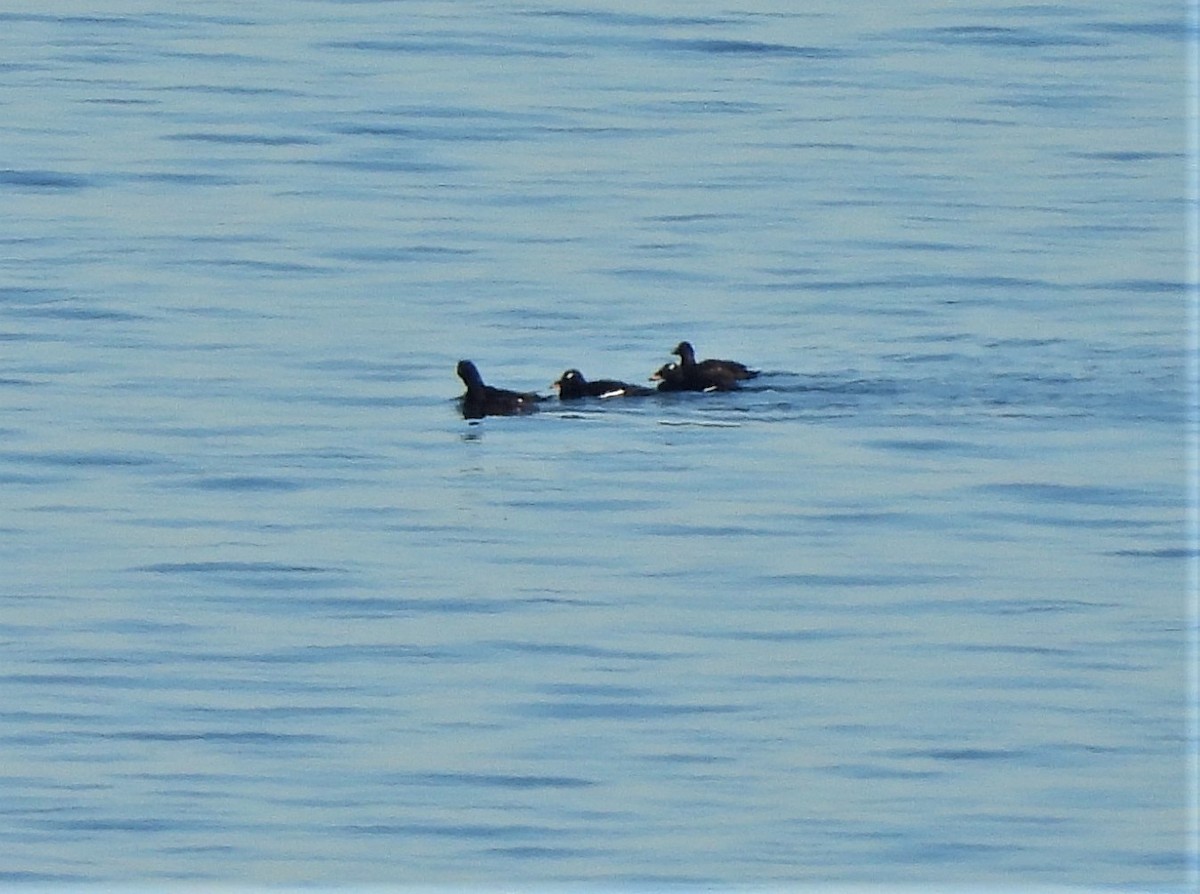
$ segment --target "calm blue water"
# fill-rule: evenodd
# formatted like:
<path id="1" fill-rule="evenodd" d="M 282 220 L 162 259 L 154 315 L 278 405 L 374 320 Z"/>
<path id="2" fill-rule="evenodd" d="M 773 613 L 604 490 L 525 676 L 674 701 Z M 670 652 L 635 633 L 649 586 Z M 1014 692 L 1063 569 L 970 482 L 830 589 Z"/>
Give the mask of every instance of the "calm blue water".
<path id="1" fill-rule="evenodd" d="M 1056 5 L 705 3 L 212 2 L 179 8 L 131 0 L 58 12 L 0 11 L 0 642 L 0 883 L 520 887 L 1072 886 L 1183 890 L 1196 879 L 1190 695 L 1196 548 L 1189 522 L 1188 244 L 1186 79 L 1193 46 L 1179 2 Z M 744 392 L 563 407 L 470 425 L 457 416 L 455 361 L 471 357 L 492 384 L 545 392 L 563 370 L 641 381 L 684 339 L 765 370 Z"/>

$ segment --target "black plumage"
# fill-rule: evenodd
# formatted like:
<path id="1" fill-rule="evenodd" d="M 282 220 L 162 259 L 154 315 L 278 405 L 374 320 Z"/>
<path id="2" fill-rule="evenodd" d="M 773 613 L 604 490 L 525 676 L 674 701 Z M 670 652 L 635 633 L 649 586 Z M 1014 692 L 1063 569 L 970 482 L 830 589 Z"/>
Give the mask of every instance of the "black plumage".
<path id="1" fill-rule="evenodd" d="M 668 363 L 655 372 L 650 380 L 658 382 L 658 391 L 728 391 L 737 389 L 740 382 L 758 376 L 758 372 L 737 361 L 709 359 L 697 363 L 692 345 L 686 341 L 681 341 L 673 351 L 680 359 L 678 363 Z"/>
<path id="2" fill-rule="evenodd" d="M 477 419 L 492 415 L 516 415 L 534 412 L 538 409 L 537 404 L 549 398 L 533 393 L 525 393 L 493 387 L 485 384 L 475 364 L 468 360 L 460 360 L 457 366 L 457 373 L 466 386 L 466 392 L 459 398 L 463 417 L 469 419 Z"/>
<path id="3" fill-rule="evenodd" d="M 687 341 L 681 341 L 672 352 L 680 358 L 680 366 L 685 374 L 718 377 L 740 381 L 751 379 L 759 375 L 759 371 L 748 368 L 745 364 L 730 360 L 706 359 L 697 363 L 693 346 Z"/>
<path id="4" fill-rule="evenodd" d="M 578 369 L 569 369 L 563 373 L 559 380 L 552 384 L 558 389 L 560 400 L 573 400 L 588 397 L 605 398 L 652 395 L 653 390 L 642 386 L 611 379 L 588 381 Z"/>
<path id="5" fill-rule="evenodd" d="M 672 362 L 660 367 L 650 378 L 658 383 L 657 388 L 660 392 L 683 391 L 693 391 L 702 392 L 735 390 L 738 386 L 737 380 L 730 375 L 718 371 L 705 373 L 694 370 L 687 371 L 680 364 Z"/>

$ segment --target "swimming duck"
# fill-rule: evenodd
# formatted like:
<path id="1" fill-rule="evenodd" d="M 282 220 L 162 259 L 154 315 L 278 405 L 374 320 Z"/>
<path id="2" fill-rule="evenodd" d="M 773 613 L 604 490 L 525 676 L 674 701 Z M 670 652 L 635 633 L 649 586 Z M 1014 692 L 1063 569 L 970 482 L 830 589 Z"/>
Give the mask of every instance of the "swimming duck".
<path id="1" fill-rule="evenodd" d="M 513 415 L 530 413 L 537 411 L 537 403 L 549 399 L 535 393 L 524 393 L 492 387 L 485 384 L 475 364 L 468 360 L 460 360 L 457 365 L 457 373 L 466 386 L 466 391 L 460 399 L 462 414 L 466 419 L 478 419 L 490 415 Z"/>
<path id="2" fill-rule="evenodd" d="M 626 396 L 642 396 L 652 394 L 652 389 L 620 381 L 607 379 L 587 381 L 578 369 L 569 369 L 564 372 L 558 381 L 552 384 L 558 389 L 560 400 L 572 400 L 587 397 L 609 398 Z"/>
<path id="3" fill-rule="evenodd" d="M 685 374 L 726 378 L 736 381 L 751 379 L 759 375 L 758 370 L 752 370 L 740 362 L 728 360 L 707 359 L 697 363 L 693 346 L 687 341 L 681 341 L 672 352 L 680 358 L 680 366 Z"/>
<path id="4" fill-rule="evenodd" d="M 695 367 L 688 371 L 680 364 L 672 362 L 664 365 L 650 377 L 651 381 L 657 381 L 659 392 L 676 391 L 693 391 L 704 392 L 737 390 L 738 380 L 729 372 L 720 369 L 705 371 Z"/>

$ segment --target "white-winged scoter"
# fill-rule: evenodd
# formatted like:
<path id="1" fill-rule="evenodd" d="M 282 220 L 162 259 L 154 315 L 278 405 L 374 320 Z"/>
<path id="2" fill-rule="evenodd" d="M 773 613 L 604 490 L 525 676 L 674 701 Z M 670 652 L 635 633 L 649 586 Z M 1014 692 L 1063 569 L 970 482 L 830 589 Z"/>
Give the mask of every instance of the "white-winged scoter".
<path id="1" fill-rule="evenodd" d="M 572 400 L 590 397 L 606 399 L 616 397 L 641 396 L 652 394 L 653 390 L 637 385 L 615 380 L 605 379 L 590 381 L 584 378 L 583 374 L 577 369 L 569 369 L 552 385 L 558 389 L 560 400 Z"/>
<path id="2" fill-rule="evenodd" d="M 706 359 L 697 363 L 693 346 L 687 341 L 681 341 L 672 352 L 680 358 L 680 366 L 685 373 L 693 373 L 703 375 L 720 375 L 738 381 L 751 379 L 759 375 L 759 371 L 750 369 L 745 364 L 730 360 Z"/>
<path id="3" fill-rule="evenodd" d="M 478 419 L 490 415 L 516 415 L 536 412 L 538 403 L 548 399 L 535 393 L 524 393 L 493 387 L 485 384 L 475 364 L 468 360 L 460 360 L 457 366 L 457 373 L 466 386 L 466 392 L 461 396 L 460 401 L 463 417 L 469 419 Z"/>

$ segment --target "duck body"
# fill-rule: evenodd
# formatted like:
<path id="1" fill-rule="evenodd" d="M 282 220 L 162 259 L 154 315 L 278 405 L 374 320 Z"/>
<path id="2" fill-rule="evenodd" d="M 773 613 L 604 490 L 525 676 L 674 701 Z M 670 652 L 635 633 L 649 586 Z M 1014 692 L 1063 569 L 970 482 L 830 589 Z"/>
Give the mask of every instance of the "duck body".
<path id="1" fill-rule="evenodd" d="M 588 381 L 578 369 L 569 369 L 563 373 L 559 380 L 552 384 L 558 389 L 560 400 L 573 400 L 591 397 L 605 399 L 617 397 L 643 396 L 652 394 L 653 390 L 645 387 L 616 380 L 604 379 Z"/>
<path id="2" fill-rule="evenodd" d="M 460 397 L 460 404 L 463 417 L 469 419 L 478 419 L 491 415 L 518 415 L 536 412 L 538 403 L 548 399 L 535 393 L 525 393 L 493 387 L 485 384 L 475 364 L 468 360 L 460 360 L 457 366 L 457 374 L 466 386 L 466 392 Z"/>
<path id="3" fill-rule="evenodd" d="M 651 376 L 651 380 L 658 382 L 657 389 L 661 392 L 684 391 L 707 392 L 736 390 L 738 386 L 738 379 L 727 371 L 719 369 L 703 369 L 696 367 L 689 369 L 678 363 L 667 363 Z"/>
<path id="4" fill-rule="evenodd" d="M 730 360 L 706 359 L 697 363 L 693 346 L 687 341 L 681 341 L 672 352 L 680 358 L 679 367 L 688 375 L 696 377 L 735 382 L 754 378 L 759 375 L 759 371 L 748 368 L 745 364 Z"/>

